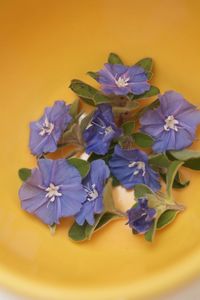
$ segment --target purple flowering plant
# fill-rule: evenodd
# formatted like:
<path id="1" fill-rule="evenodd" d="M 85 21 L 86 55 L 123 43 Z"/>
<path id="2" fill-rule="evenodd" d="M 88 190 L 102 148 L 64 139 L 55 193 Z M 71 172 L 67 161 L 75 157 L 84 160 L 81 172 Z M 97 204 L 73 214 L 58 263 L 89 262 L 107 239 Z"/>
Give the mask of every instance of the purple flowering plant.
<path id="1" fill-rule="evenodd" d="M 72 119 L 69 113 L 70 106 L 66 105 L 64 101 L 56 101 L 52 107 L 47 107 L 42 117 L 37 121 L 30 123 L 30 135 L 29 146 L 32 154 L 39 156 L 44 153 L 51 152 L 55 152 L 57 148 L 57 144 L 62 134 Z"/>
<path id="2" fill-rule="evenodd" d="M 138 203 L 127 211 L 128 219 L 128 223 L 127 223 L 134 233 L 139 234 L 143 234 L 149 231 L 149 230 L 152 226 L 156 215 L 156 210 L 153 208 L 148 207 L 148 200 L 145 198 L 139 198 L 138 201 Z"/>
<path id="3" fill-rule="evenodd" d="M 35 215 L 39 218 L 46 224 L 51 225 L 59 223 L 60 218 L 74 215 L 80 211 L 82 204 L 85 200 L 86 196 L 84 189 L 81 183 L 82 178 L 81 178 L 80 174 L 76 168 L 68 163 L 65 159 L 49 160 L 51 159 L 38 159 L 38 168 L 33 169 L 29 178 L 24 182 L 19 191 L 19 196 L 21 200 L 21 205 L 24 210 Z"/>
<path id="4" fill-rule="evenodd" d="M 103 160 L 99 159 L 93 161 L 90 166 L 90 170 L 86 177 L 83 179 L 82 183 L 86 196 L 85 200 L 80 210 L 75 216 L 76 221 L 79 225 L 83 225 L 85 221 L 92 226 L 95 222 L 95 217 L 94 219 L 95 214 L 99 214 L 102 213 L 104 207 L 103 206 L 103 192 L 105 185 L 106 181 L 110 175 L 110 171 L 108 167 Z"/>
<path id="5" fill-rule="evenodd" d="M 124 64 L 118 55 L 111 53 L 103 67 L 97 72 L 87 72 L 96 82 L 97 88 L 76 79 L 72 80 L 70 87 L 79 99 L 67 105 L 64 101 L 56 101 L 52 106 L 45 109 L 43 115 L 36 121 L 30 123 L 29 149 L 36 158 L 38 167 L 33 169 L 23 168 L 19 170 L 19 176 L 23 182 L 19 190 L 20 205 L 23 210 L 38 217 L 43 223 L 48 225 L 52 233 L 60 223 L 60 219 L 71 217 L 74 221 L 68 234 L 71 239 L 78 242 L 90 239 L 93 234 L 110 222 L 118 218 L 127 219 L 123 223 L 129 225 L 133 233 L 143 235 L 147 241 L 152 241 L 158 229 L 162 229 L 174 220 L 177 214 L 184 209 L 174 198 L 173 188 L 182 189 L 189 185 L 189 181 L 182 181 L 181 169 L 183 166 L 194 170 L 200 170 L 200 152 L 188 149 L 197 139 L 197 128 L 200 122 L 200 111 L 180 94 L 174 91 L 170 91 L 160 94 L 159 89 L 151 84 L 153 62 L 151 58 L 145 58 L 129 66 Z M 133 199 L 132 206 L 126 211 L 118 209 L 113 198 L 112 189 L 120 185 L 127 190 L 132 191 Z M 150 97 L 154 97 L 153 101 L 145 104 L 144 100 Z M 91 105 L 90 110 L 84 103 Z"/>

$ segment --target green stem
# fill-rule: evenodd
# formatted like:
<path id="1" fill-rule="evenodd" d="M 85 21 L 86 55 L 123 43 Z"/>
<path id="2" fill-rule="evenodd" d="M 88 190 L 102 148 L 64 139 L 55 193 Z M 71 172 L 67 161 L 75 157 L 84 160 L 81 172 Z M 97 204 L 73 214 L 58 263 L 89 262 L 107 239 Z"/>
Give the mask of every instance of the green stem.
<path id="1" fill-rule="evenodd" d="M 168 202 L 173 203 L 174 203 L 173 197 L 172 190 L 173 183 L 178 170 L 183 164 L 185 162 L 176 160 L 171 163 L 168 169 L 166 177 L 166 190 L 168 197 Z"/>

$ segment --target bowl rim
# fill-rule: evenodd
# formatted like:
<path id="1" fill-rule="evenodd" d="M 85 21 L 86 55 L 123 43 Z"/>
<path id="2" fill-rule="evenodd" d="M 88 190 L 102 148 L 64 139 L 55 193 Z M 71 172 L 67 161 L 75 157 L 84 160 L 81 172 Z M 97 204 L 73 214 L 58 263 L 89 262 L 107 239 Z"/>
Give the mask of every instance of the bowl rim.
<path id="1" fill-rule="evenodd" d="M 198 249 L 188 257 L 186 257 L 163 271 L 162 274 L 158 272 L 146 280 L 139 280 L 136 282 L 125 285 L 123 284 L 119 287 L 113 286 L 102 288 L 73 288 L 67 287 L 63 288 L 53 287 L 47 283 L 41 283 L 35 280 L 28 279 L 22 275 L 13 273 L 4 266 L 0 270 L 0 285 L 9 292 L 18 294 L 18 295 L 30 297 L 38 299 L 66 300 L 66 294 L 69 300 L 104 300 L 102 299 L 111 300 L 121 299 L 128 300 L 139 299 L 153 296 L 157 296 L 180 286 L 184 283 L 192 280 L 200 274 L 200 249 Z"/>

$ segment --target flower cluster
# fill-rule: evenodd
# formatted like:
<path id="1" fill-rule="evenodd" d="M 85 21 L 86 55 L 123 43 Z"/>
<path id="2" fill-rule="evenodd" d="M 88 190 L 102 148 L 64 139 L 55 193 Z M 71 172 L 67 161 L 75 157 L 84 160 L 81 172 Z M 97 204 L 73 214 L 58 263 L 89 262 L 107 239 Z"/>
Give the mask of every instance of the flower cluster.
<path id="1" fill-rule="evenodd" d="M 63 101 L 56 101 L 52 107 L 47 107 L 39 120 L 30 123 L 30 132 L 29 147 L 32 154 L 36 157 L 38 167 L 32 170 L 24 168 L 19 170 L 19 176 L 24 181 L 18 192 L 22 209 L 36 216 L 51 228 L 60 223 L 61 218 L 71 217 L 75 220 L 69 231 L 69 237 L 77 241 L 89 239 L 94 232 L 115 218 L 127 218 L 127 223 L 134 234 L 143 234 L 148 241 L 152 240 L 157 228 L 161 228 L 173 221 L 177 213 L 183 209 L 175 200 L 172 193 L 172 188 L 184 188 L 189 182 L 181 182 L 179 169 L 182 165 L 191 169 L 200 169 L 200 153 L 184 149 L 195 143 L 197 126 L 200 122 L 200 111 L 180 94 L 174 91 L 168 91 L 162 94 L 157 87 L 151 85 L 150 80 L 152 73 L 152 59 L 148 58 L 143 59 L 131 66 L 125 66 L 117 54 L 110 53 L 108 61 L 100 71 L 87 73 L 96 80 L 100 90 L 78 80 L 72 80 L 70 87 L 79 98 L 79 102 L 75 101 L 68 105 Z M 133 204 L 127 212 L 116 210 L 112 195 L 112 188 L 119 185 L 133 192 Z M 153 102 L 139 108 L 140 100 L 155 97 Z M 60 159 L 58 148 L 66 146 L 66 157 Z M 84 105 L 80 106 L 80 101 L 91 105 L 91 109 L 88 114 L 84 110 Z M 166 184 L 166 192 L 161 191 L 161 181 Z M 81 158 L 84 151 L 87 155 L 87 161 Z M 48 154 L 55 152 L 54 159 Z M 67 147 L 73 148 L 71 153 Z"/>

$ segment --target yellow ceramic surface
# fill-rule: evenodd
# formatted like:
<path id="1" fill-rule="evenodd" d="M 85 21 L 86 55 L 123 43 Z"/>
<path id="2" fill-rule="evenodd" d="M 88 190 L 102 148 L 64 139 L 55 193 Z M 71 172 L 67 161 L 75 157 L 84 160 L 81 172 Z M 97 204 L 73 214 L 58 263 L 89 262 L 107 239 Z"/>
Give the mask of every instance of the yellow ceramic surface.
<path id="1" fill-rule="evenodd" d="M 37 119 L 46 105 L 51 105 L 55 99 L 74 100 L 74 95 L 67 88 L 71 79 L 76 78 L 93 82 L 84 74 L 88 70 L 98 70 L 106 60 L 108 53 L 112 51 L 120 54 L 126 63 L 133 63 L 145 56 L 151 56 L 156 61 L 154 83 L 164 91 L 174 89 L 182 93 L 194 103 L 200 104 L 200 2 L 193 0 L 160 0 L 156 1 L 132 0 L 78 0 L 74 1 L 62 0 L 55 1 L 47 0 L 0 0 L 0 7 L 0 67 L 1 100 L 0 119 L 1 155 L 0 174 L 1 193 L 0 206 L 0 285 L 18 293 L 47 299 L 92 300 L 120 300 L 137 299 L 160 293 L 190 279 L 200 271 L 200 173 L 185 170 L 185 175 L 191 178 L 191 185 L 183 191 L 175 193 L 176 199 L 187 207 L 186 212 L 180 214 L 174 224 L 158 234 L 154 243 L 149 245 L 142 237 L 134 237 L 123 221 L 114 222 L 95 235 L 92 241 L 81 244 L 75 244 L 68 239 L 66 234 L 70 221 L 63 221 L 55 236 L 51 236 L 47 227 L 39 221 L 21 210 L 17 194 L 20 183 L 16 171 L 21 167 L 34 167 L 35 161 L 28 151 L 29 121 Z M 194 148 L 200 149 L 200 142 L 195 142 Z"/>

